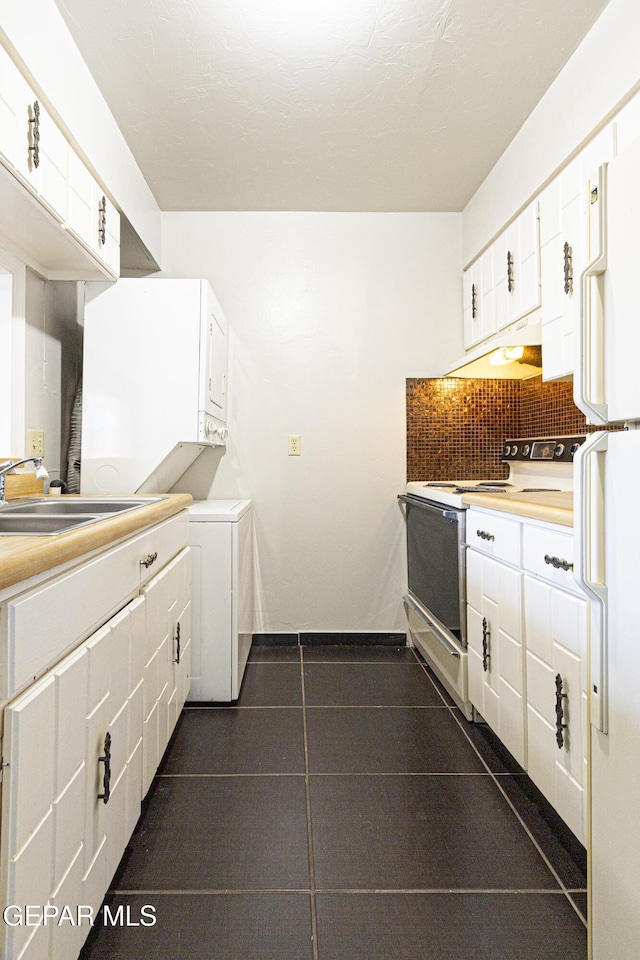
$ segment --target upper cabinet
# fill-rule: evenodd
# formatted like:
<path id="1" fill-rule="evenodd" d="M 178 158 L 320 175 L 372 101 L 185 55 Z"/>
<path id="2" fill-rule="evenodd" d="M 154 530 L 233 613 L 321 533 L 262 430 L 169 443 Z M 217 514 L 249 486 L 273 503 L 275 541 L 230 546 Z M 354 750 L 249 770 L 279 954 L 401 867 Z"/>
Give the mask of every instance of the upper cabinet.
<path id="1" fill-rule="evenodd" d="M 534 201 L 517 217 L 497 239 L 494 244 L 494 263 L 496 318 L 496 328 L 500 330 L 537 308 L 540 303 L 540 282 L 537 201 Z"/>
<path id="2" fill-rule="evenodd" d="M 464 337 L 465 349 L 469 349 L 537 308 L 540 303 L 540 280 L 537 200 L 525 209 L 464 273 L 463 281 Z"/>
<path id="3" fill-rule="evenodd" d="M 614 156 L 614 125 L 610 124 L 601 131 L 540 195 L 540 218 L 543 379 L 550 380 L 572 375 L 574 367 L 574 332 L 579 321 L 580 297 L 580 276 L 587 263 L 588 219 L 587 215 L 589 202 L 587 182 L 592 172 Z"/>
<path id="4" fill-rule="evenodd" d="M 0 240 L 48 278 L 79 279 L 116 279 L 119 275 L 119 214 L 75 152 L 39 97 L 31 88 L 5 50 L 0 46 Z"/>

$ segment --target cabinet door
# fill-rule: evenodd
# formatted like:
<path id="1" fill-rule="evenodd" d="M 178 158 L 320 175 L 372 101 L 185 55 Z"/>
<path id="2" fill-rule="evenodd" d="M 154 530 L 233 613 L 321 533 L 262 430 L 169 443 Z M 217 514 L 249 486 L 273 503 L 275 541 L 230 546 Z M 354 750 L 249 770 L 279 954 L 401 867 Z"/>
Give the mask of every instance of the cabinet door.
<path id="1" fill-rule="evenodd" d="M 528 744 L 528 773 L 579 839 L 585 842 L 585 822 L 584 758 L 586 753 L 583 716 L 585 681 L 584 661 L 586 638 L 586 600 L 526 575 L 525 580 L 525 599 Z"/>
<path id="2" fill-rule="evenodd" d="M 524 766 L 525 760 L 524 721 L 525 713 L 522 638 L 522 625 L 521 572 L 474 551 L 467 550 L 467 594 L 468 598 L 467 627 L 469 650 L 469 685 L 471 701 L 517 760 Z"/>
<path id="3" fill-rule="evenodd" d="M 13 169 L 18 165 L 18 155 L 20 150 L 24 151 L 28 145 L 28 129 L 26 125 L 26 118 L 23 114 L 24 97 L 21 95 L 25 85 L 21 75 L 6 51 L 0 46 L 0 158 L 5 165 Z"/>
<path id="4" fill-rule="evenodd" d="M 17 98 L 17 149 L 15 161 L 15 170 L 25 184 L 40 200 L 60 224 L 67 218 L 67 194 L 70 148 L 68 143 L 49 113 L 20 75 L 16 82 Z"/>
<path id="5" fill-rule="evenodd" d="M 187 547 L 142 589 L 147 602 L 144 683 L 143 781 L 143 797 L 148 791 L 182 707 L 188 686 L 188 675 L 190 655 L 190 609 L 188 605 L 189 587 L 189 548 Z M 178 622 L 180 626 L 180 664 L 177 663 L 178 638 Z M 182 634 L 186 628 L 186 642 Z"/>
<path id="6" fill-rule="evenodd" d="M 495 267 L 496 283 L 496 326 L 499 330 L 529 313 L 540 305 L 540 281 L 538 223 L 537 201 L 533 201 L 495 241 L 496 263 Z"/>
<path id="7" fill-rule="evenodd" d="M 2 866 L 4 903 L 16 904 L 57 905 L 64 899 L 65 904 L 82 903 L 83 808 L 85 765 L 84 721 L 88 676 L 88 663 L 85 649 L 79 649 L 6 708 L 3 758 L 6 765 L 3 784 L 2 837 Z M 28 956 L 38 956 L 46 941 L 47 946 L 42 955 L 48 955 L 50 937 L 56 942 L 59 935 L 71 952 L 51 947 L 53 957 L 73 956 L 79 951 L 83 937 L 76 928 L 69 930 L 66 924 L 58 928 L 52 926 L 37 933 L 34 928 L 4 926 L 4 957 L 19 956 L 29 940 Z"/>

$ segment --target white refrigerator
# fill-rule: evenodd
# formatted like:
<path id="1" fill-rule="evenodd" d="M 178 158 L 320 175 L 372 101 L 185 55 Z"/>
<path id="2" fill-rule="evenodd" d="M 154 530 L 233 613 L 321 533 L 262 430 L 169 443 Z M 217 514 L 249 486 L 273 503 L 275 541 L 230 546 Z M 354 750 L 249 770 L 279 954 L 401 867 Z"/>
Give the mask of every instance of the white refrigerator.
<path id="1" fill-rule="evenodd" d="M 626 426 L 626 430 L 594 432 L 577 454 L 575 484 L 576 577 L 589 596 L 589 681 L 588 686 L 590 737 L 589 844 L 589 955 L 592 960 L 636 960 L 640 954 L 640 627 L 638 611 L 640 596 L 640 510 L 637 502 L 640 465 L 640 147 L 639 140 L 594 175 L 589 184 L 590 198 L 589 237 L 590 261 L 581 278 L 581 313 L 574 378 L 574 399 L 592 424 Z"/>

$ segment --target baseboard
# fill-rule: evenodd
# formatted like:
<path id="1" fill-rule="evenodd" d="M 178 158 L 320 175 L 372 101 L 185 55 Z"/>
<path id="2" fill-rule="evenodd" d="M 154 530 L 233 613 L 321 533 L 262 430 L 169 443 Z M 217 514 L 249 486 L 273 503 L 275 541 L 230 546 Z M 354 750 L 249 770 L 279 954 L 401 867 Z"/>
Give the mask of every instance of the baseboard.
<path id="1" fill-rule="evenodd" d="M 299 645 L 303 646 L 328 645 L 357 645 L 362 646 L 373 645 L 406 646 L 406 634 L 402 632 L 324 632 L 318 631 L 316 632 L 286 633 L 259 633 L 253 634 L 253 643 L 257 646 L 264 646 L 279 645 L 290 646 Z"/>

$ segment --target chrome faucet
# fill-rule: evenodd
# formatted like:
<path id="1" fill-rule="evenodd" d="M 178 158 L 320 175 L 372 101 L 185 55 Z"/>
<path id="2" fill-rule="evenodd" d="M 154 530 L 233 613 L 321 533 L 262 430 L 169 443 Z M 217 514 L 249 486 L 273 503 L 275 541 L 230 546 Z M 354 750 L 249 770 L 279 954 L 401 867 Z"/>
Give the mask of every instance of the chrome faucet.
<path id="1" fill-rule="evenodd" d="M 7 474 L 12 473 L 15 467 L 20 466 L 29 462 L 33 462 L 36 468 L 35 473 L 36 479 L 40 480 L 44 480 L 48 479 L 48 472 L 44 466 L 42 457 L 30 457 L 16 461 L 10 460 L 0 465 L 0 507 L 8 505 L 5 498 L 6 486 L 6 478 Z"/>

